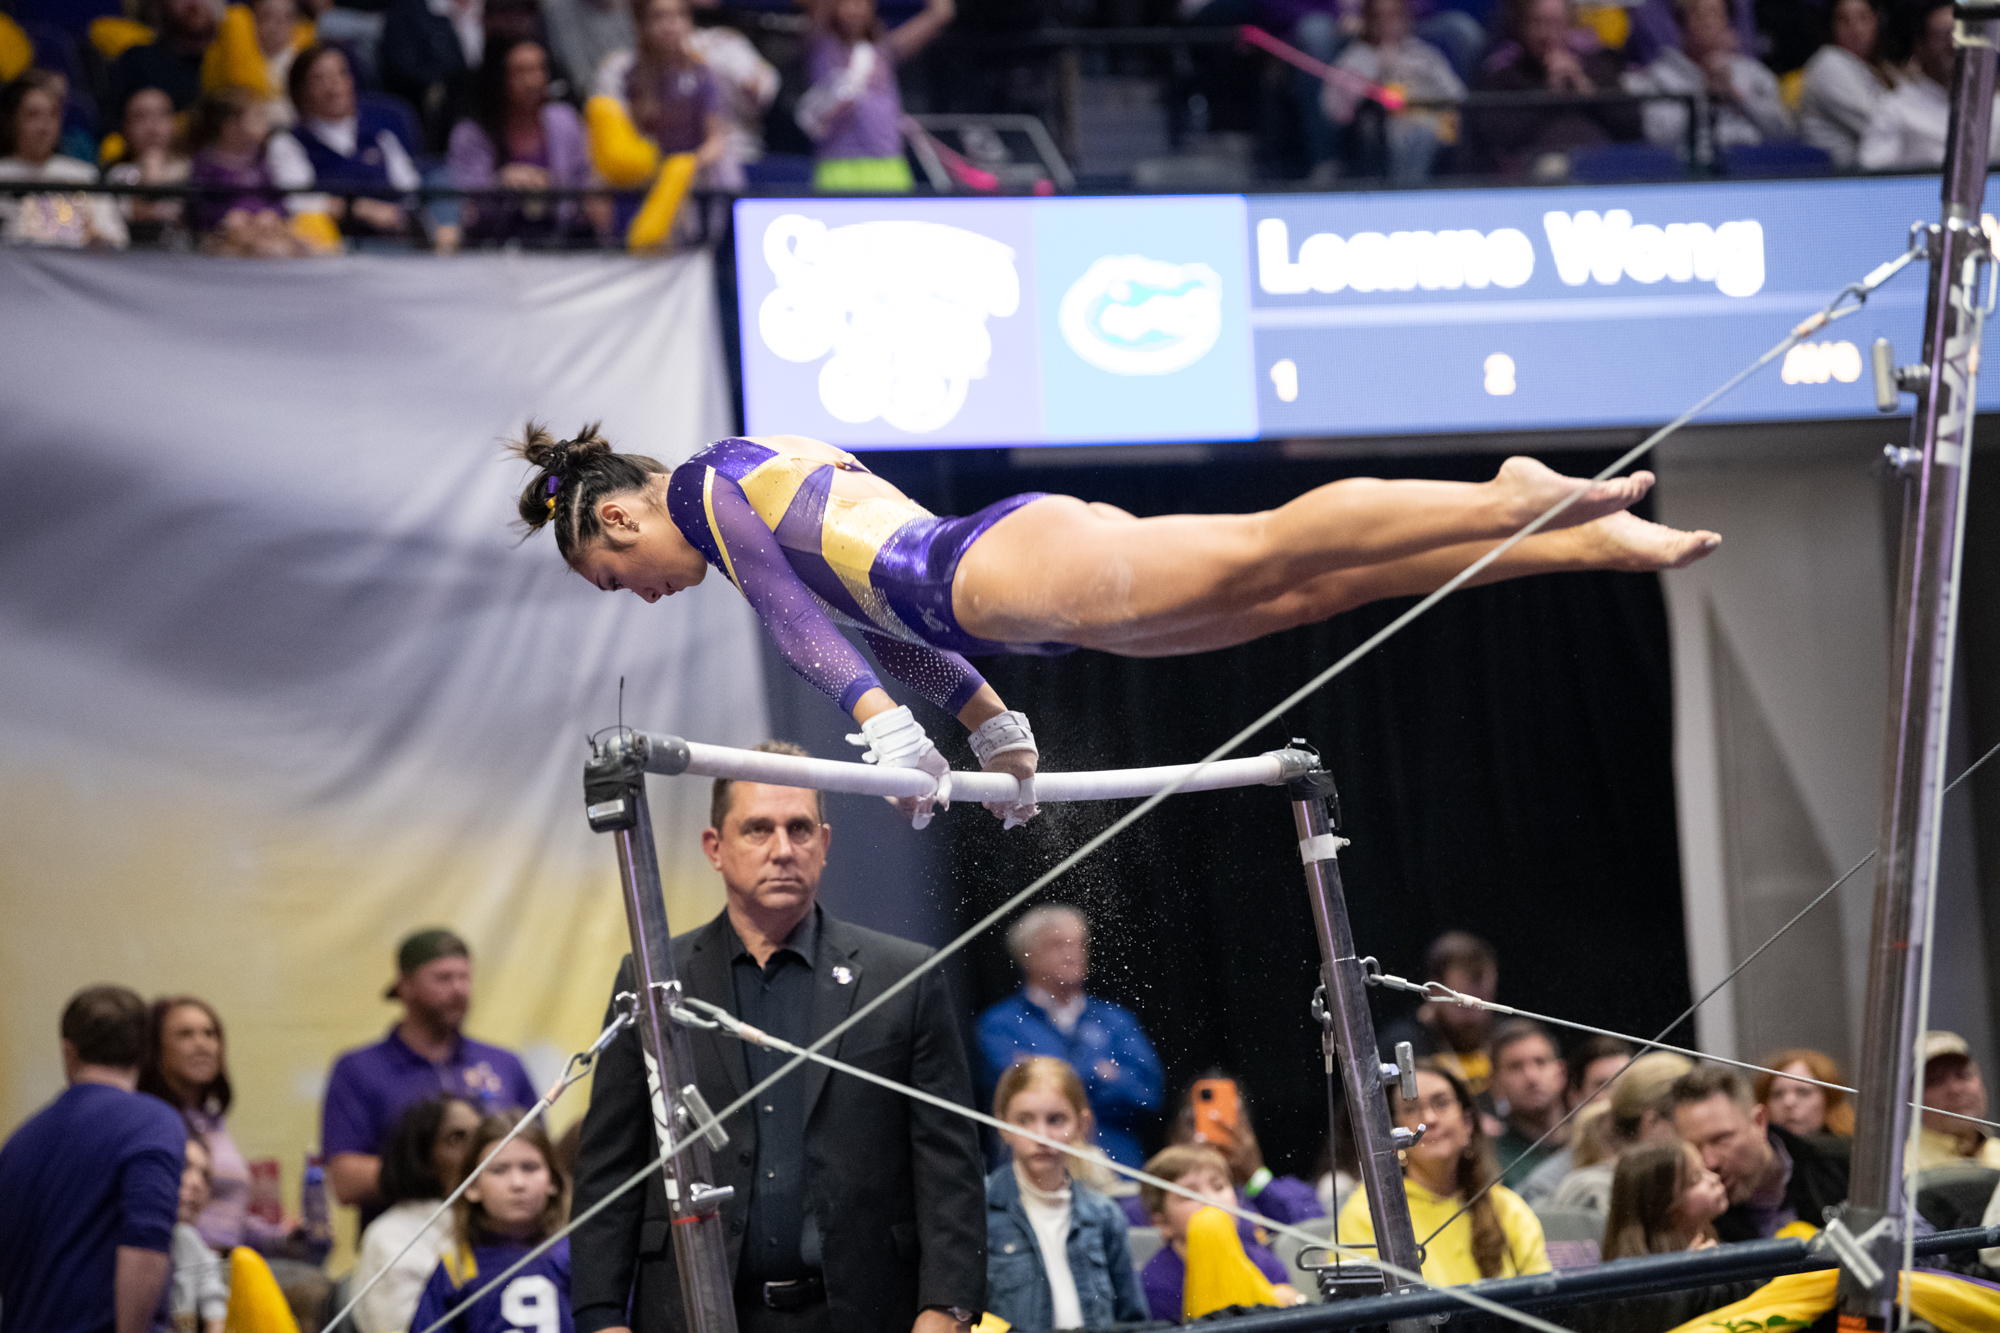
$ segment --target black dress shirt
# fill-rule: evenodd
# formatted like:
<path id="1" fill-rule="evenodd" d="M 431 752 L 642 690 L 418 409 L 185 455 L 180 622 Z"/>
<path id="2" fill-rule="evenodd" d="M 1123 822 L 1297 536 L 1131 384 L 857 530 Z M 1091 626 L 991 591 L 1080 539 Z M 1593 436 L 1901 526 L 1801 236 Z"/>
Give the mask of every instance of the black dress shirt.
<path id="1" fill-rule="evenodd" d="M 812 1212 L 806 1190 L 805 1085 L 802 1068 L 765 1091 L 756 1104 L 758 1127 L 755 1165 L 738 1279 L 747 1282 L 783 1281 L 808 1276 L 820 1269 L 816 1229 L 808 1236 Z M 749 1024 L 797 1045 L 809 1045 L 820 911 L 815 907 L 761 968 L 731 927 L 731 972 L 738 1016 Z M 762 1046 L 743 1048 L 753 1084 L 774 1074 L 790 1057 Z"/>

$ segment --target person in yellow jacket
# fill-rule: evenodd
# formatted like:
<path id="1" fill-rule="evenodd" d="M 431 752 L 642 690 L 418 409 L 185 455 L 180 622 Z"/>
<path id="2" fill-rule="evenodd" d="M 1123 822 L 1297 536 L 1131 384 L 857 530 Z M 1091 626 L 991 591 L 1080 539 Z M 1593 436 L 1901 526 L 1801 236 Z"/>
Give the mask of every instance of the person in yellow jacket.
<path id="1" fill-rule="evenodd" d="M 204 93 L 224 87 L 242 87 L 264 102 L 274 128 L 288 128 L 295 120 L 295 111 L 287 94 L 288 75 L 296 55 L 315 42 L 315 24 L 301 18 L 296 0 L 254 0 L 248 5 L 232 4 L 225 11 L 215 38 L 204 57 L 200 76 Z"/>
<path id="2" fill-rule="evenodd" d="M 1517 1193 L 1495 1183 L 1499 1174 L 1490 1142 L 1481 1128 L 1475 1103 L 1464 1082 L 1429 1059 L 1418 1062 L 1418 1098 L 1398 1106 L 1398 1120 L 1405 1128 L 1426 1127 L 1422 1140 L 1404 1153 L 1404 1183 L 1417 1240 L 1427 1246 L 1421 1275 L 1433 1284 L 1446 1285 L 1551 1272 L 1540 1221 Z M 1357 1189 L 1340 1212 L 1334 1239 L 1343 1245 L 1368 1246 L 1375 1240 L 1365 1189 Z M 1453 1216 L 1484 1187 L 1486 1191 L 1460 1216 Z"/>

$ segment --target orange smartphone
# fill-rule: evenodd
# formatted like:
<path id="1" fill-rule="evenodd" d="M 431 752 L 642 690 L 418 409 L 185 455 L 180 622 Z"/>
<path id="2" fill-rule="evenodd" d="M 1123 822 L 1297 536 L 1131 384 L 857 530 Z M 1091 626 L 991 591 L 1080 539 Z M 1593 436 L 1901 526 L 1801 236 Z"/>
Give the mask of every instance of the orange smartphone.
<path id="1" fill-rule="evenodd" d="M 1191 1095 L 1195 1128 L 1202 1139 L 1213 1145 L 1224 1146 L 1234 1141 L 1240 1120 L 1240 1104 L 1237 1086 L 1231 1079 L 1201 1079 L 1192 1084 Z"/>

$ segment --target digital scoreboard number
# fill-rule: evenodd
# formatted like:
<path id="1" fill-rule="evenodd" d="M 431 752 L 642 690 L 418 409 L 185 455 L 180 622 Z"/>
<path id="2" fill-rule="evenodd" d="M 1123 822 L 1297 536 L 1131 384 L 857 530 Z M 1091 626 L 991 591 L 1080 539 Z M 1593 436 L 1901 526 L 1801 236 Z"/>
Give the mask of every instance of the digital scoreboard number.
<path id="1" fill-rule="evenodd" d="M 795 431 L 854 447 L 994 446 L 1482 432 L 1659 424 L 1679 413 L 1905 244 L 1910 224 L 1936 213 L 1934 176 L 1813 181 L 1124 199 L 739 200 L 735 224 L 747 427 L 753 433 Z M 1873 414 L 1864 350 L 1878 336 L 1914 357 L 1924 297 L 1920 268 L 1875 294 L 1864 309 L 1736 390 L 1707 414 L 1710 420 L 1835 419 Z"/>

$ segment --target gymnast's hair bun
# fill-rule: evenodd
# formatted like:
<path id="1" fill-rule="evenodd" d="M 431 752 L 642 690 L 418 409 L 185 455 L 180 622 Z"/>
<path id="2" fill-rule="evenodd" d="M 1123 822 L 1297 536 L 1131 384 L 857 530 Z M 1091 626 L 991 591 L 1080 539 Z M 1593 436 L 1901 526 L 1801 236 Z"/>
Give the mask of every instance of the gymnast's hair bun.
<path id="1" fill-rule="evenodd" d="M 667 470 L 649 456 L 618 454 L 602 434 L 599 421 L 585 424 L 572 439 L 560 440 L 541 422 L 529 419 L 521 439 L 509 443 L 507 453 L 528 463 L 535 470 L 519 496 L 517 513 L 530 532 L 554 525 L 559 552 L 572 563 L 584 546 L 604 535 L 595 506 L 607 496 L 633 491 L 644 492 Z"/>

